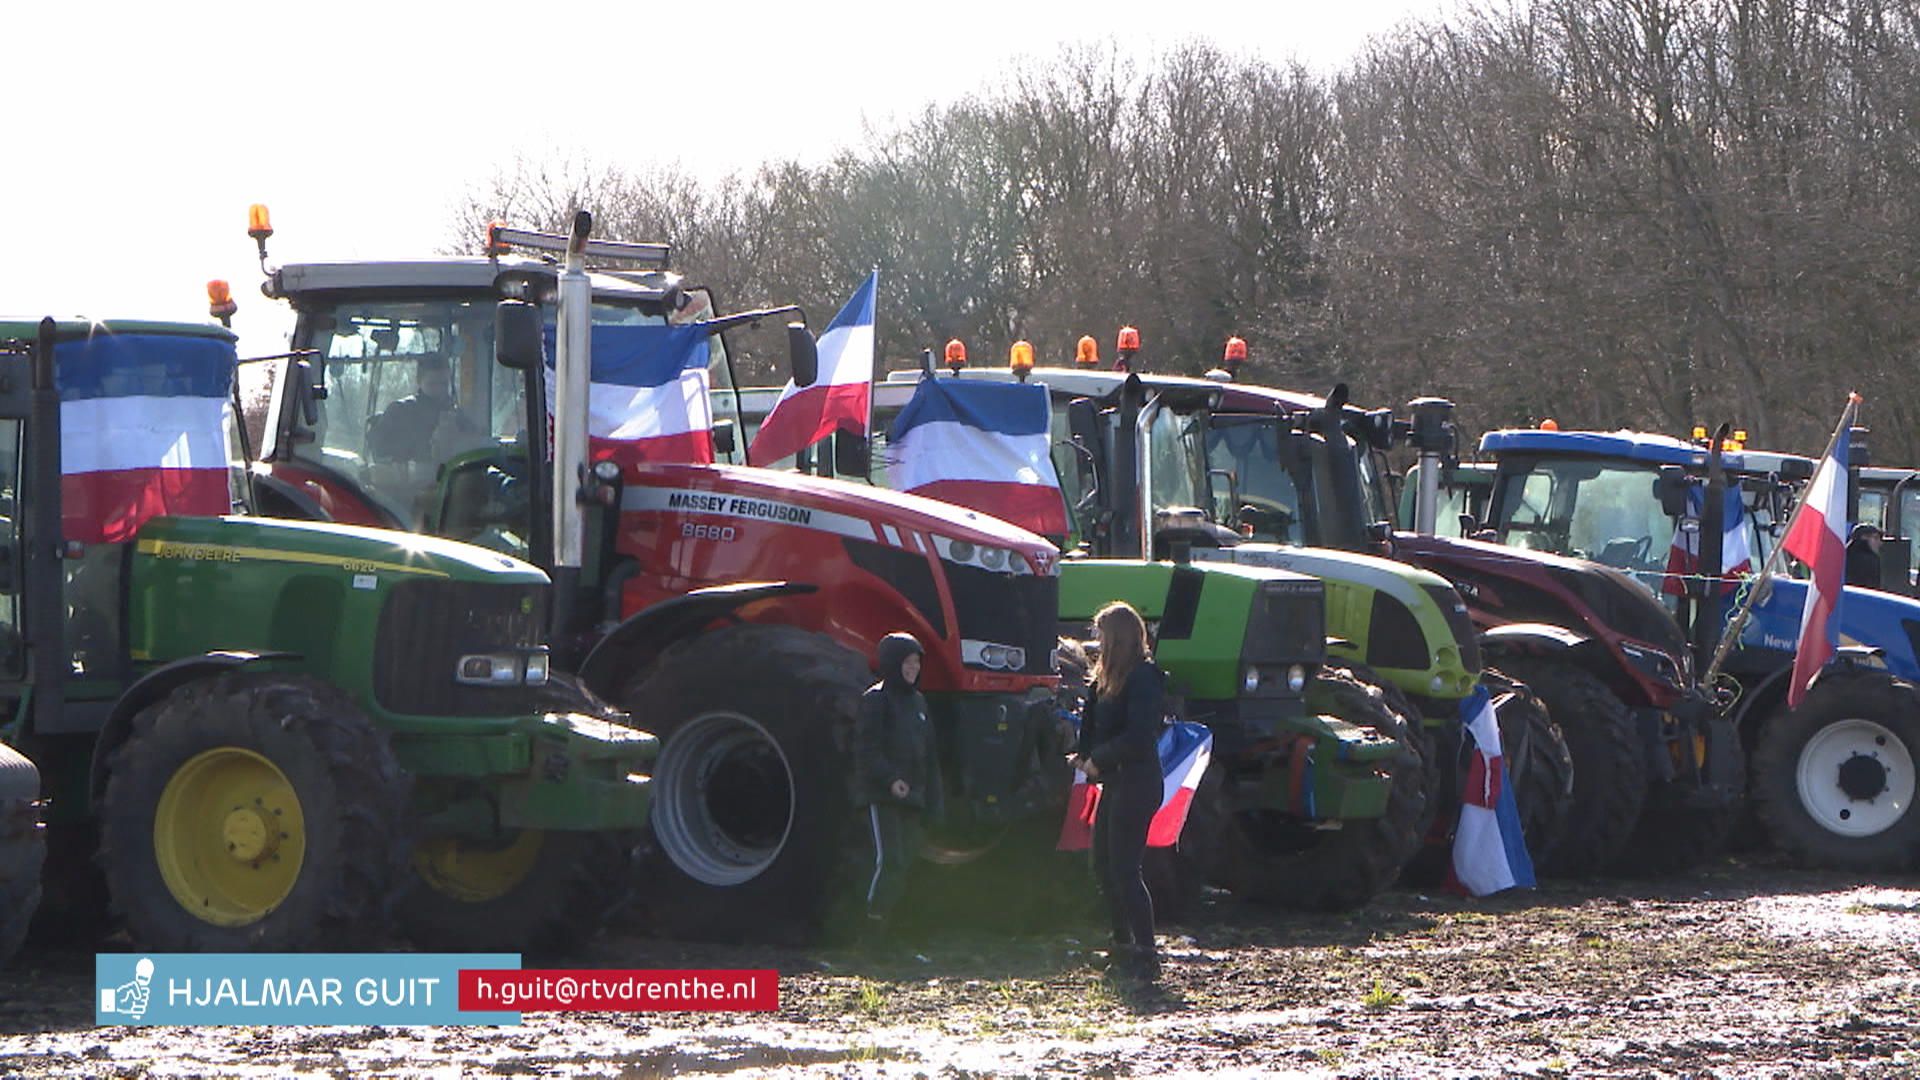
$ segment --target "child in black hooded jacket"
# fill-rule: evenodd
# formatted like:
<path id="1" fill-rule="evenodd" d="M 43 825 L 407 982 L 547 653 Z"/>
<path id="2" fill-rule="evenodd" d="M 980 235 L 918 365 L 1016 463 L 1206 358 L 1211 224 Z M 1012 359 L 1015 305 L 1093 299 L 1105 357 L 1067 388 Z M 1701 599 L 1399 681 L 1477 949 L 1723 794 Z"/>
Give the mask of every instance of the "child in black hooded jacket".
<path id="1" fill-rule="evenodd" d="M 935 735 L 924 698 L 917 689 L 924 649 L 910 633 L 892 633 L 877 645 L 877 665 L 881 680 L 866 691 L 861 698 L 854 739 L 856 804 L 865 807 L 875 849 L 874 869 L 866 890 L 867 918 L 877 926 L 888 918 L 904 891 L 907 874 L 920 847 L 926 818 L 939 818 L 944 806 Z"/>

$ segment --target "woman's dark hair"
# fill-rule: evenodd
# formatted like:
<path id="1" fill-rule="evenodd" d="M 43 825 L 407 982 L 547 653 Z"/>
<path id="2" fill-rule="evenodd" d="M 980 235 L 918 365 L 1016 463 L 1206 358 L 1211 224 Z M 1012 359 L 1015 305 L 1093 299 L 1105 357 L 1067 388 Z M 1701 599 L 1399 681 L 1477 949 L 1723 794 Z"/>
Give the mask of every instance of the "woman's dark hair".
<path id="1" fill-rule="evenodd" d="M 1099 658 L 1094 671 L 1093 682 L 1097 697 L 1110 701 L 1120 693 L 1133 669 L 1141 663 L 1152 661 L 1147 647 L 1145 623 L 1138 611 L 1124 601 L 1116 601 L 1102 608 L 1094 618 L 1094 627 L 1100 642 Z"/>

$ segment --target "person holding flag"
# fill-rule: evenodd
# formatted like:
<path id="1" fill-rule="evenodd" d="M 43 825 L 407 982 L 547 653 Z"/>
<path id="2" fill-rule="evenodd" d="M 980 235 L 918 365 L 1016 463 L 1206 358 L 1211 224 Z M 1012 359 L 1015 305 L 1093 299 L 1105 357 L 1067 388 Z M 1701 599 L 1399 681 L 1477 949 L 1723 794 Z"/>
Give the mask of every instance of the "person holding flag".
<path id="1" fill-rule="evenodd" d="M 804 387 L 790 379 L 748 446 L 749 462 L 764 465 L 795 455 L 838 430 L 865 437 L 869 431 L 875 347 L 875 304 L 878 270 L 871 274 L 836 315 L 817 341 L 818 368 L 816 378 Z"/>
<path id="2" fill-rule="evenodd" d="M 1138 611 L 1123 601 L 1102 607 L 1093 620 L 1099 649 L 1090 698 L 1081 727 L 1079 749 L 1070 762 L 1090 781 L 1103 785 L 1093 835 L 1093 857 L 1112 921 L 1115 952 L 1121 974 L 1147 981 L 1158 977 L 1159 967 L 1152 903 L 1142 870 L 1151 823 L 1163 800 L 1163 777 L 1157 748 L 1166 709 L 1166 680 L 1148 652 L 1146 624 Z"/>

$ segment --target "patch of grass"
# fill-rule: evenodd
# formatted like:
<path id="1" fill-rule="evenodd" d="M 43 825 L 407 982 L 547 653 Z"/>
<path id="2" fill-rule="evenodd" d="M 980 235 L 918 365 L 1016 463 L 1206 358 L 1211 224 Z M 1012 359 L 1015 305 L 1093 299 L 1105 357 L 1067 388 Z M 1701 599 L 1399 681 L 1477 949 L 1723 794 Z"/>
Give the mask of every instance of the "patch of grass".
<path id="1" fill-rule="evenodd" d="M 1322 1047 L 1314 1050 L 1315 1054 L 1323 1064 L 1330 1068 L 1337 1068 L 1345 1061 L 1345 1055 L 1341 1050 L 1331 1047 Z"/>
<path id="2" fill-rule="evenodd" d="M 886 995 L 884 990 L 874 982 L 862 980 L 852 1002 L 855 1008 L 869 1019 L 877 1019 L 884 1012 L 886 1004 Z"/>
<path id="3" fill-rule="evenodd" d="M 1100 1029 L 1092 1024 L 1084 1023 L 1078 1023 L 1067 1027 L 1062 1031 L 1065 1037 L 1074 1041 L 1089 1042 L 1094 1040 L 1100 1035 Z"/>
<path id="4" fill-rule="evenodd" d="M 1382 1011 L 1405 1003 L 1403 995 L 1397 991 L 1387 989 L 1381 980 L 1376 978 L 1372 986 L 1362 998 L 1362 1005 L 1370 1011 Z"/>

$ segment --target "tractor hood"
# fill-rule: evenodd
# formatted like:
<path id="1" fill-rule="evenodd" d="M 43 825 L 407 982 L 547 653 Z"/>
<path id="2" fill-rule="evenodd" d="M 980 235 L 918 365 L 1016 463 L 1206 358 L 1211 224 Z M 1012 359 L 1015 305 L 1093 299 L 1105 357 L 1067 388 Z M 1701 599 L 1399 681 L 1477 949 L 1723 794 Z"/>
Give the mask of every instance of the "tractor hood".
<path id="1" fill-rule="evenodd" d="M 1561 622 L 1559 603 L 1539 586 L 1550 584 L 1571 593 L 1594 614 L 1600 624 L 1669 653 L 1677 661 L 1688 654 L 1687 642 L 1674 618 L 1646 588 L 1618 570 L 1588 561 L 1480 541 L 1396 532 L 1393 543 L 1398 557 L 1436 571 L 1453 582 L 1472 608 L 1501 622 Z"/>
<path id="2" fill-rule="evenodd" d="M 156 518 L 146 523 L 136 536 L 138 553 L 154 559 L 241 564 L 278 564 L 337 569 L 343 581 L 351 580 L 356 588 L 371 588 L 382 580 L 442 579 L 516 585 L 546 585 L 546 573 L 529 563 L 469 544 L 427 536 L 338 524 L 255 518 L 223 517 L 219 518 Z"/>
<path id="3" fill-rule="evenodd" d="M 660 464 L 641 466 L 622 494 L 622 508 L 629 511 L 672 510 L 768 520 L 823 529 L 860 539 L 899 545 L 907 535 L 923 534 L 1018 552 L 1036 573 L 1057 574 L 1058 550 L 1045 538 L 991 516 L 927 498 L 858 483 L 748 467 Z"/>

